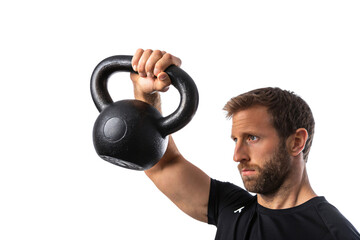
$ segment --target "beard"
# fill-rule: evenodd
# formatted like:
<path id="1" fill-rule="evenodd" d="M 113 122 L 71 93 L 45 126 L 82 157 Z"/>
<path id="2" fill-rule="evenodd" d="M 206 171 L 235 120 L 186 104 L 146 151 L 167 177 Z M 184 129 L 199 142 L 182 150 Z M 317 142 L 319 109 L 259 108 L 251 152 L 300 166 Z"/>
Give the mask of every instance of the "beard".
<path id="1" fill-rule="evenodd" d="M 246 162 L 239 164 L 239 170 L 246 168 L 254 169 L 258 174 L 255 176 L 242 176 L 243 183 L 247 191 L 260 194 L 271 194 L 275 192 L 280 188 L 287 176 L 289 172 L 291 159 L 285 147 L 285 144 L 280 144 L 279 148 L 267 159 L 262 167 L 255 165 L 247 165 Z"/>

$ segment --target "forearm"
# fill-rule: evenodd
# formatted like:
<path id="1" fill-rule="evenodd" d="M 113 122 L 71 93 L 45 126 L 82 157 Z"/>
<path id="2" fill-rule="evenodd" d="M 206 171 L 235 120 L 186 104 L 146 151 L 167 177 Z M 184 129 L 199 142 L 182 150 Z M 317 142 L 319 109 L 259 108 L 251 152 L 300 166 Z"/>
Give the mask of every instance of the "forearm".
<path id="1" fill-rule="evenodd" d="M 159 177 L 162 173 L 164 169 L 165 169 L 173 163 L 183 158 L 180 153 L 176 146 L 172 136 L 169 136 L 169 139 L 167 149 L 164 155 L 157 164 L 150 169 L 145 171 L 146 175 L 158 186 L 157 182 L 160 178 Z M 138 85 L 134 81 L 134 95 L 135 99 L 146 102 L 153 106 L 161 112 L 161 98 L 159 92 L 149 93 L 145 93 L 141 91 Z"/>
<path id="2" fill-rule="evenodd" d="M 182 160 L 183 158 L 176 145 L 171 135 L 169 138 L 167 149 L 164 155 L 156 165 L 149 169 L 145 171 L 146 174 L 156 185 L 157 175 L 161 175 L 164 169 L 171 165 L 179 160 Z"/>
<path id="3" fill-rule="evenodd" d="M 201 170 L 188 161 L 180 154 L 172 137 L 169 135 L 169 142 L 167 150 L 161 160 L 153 167 L 145 171 L 146 174 L 159 190 L 164 194 L 178 207 L 184 212 L 190 216 L 202 222 L 207 222 L 207 207 L 210 188 L 210 178 Z"/>
<path id="4" fill-rule="evenodd" d="M 171 136 L 169 136 L 169 139 L 167 149 L 164 155 L 158 164 L 157 164 L 153 167 L 147 171 L 144 172 L 149 176 L 150 179 L 154 181 L 153 177 L 156 172 L 160 172 L 159 170 L 163 169 L 172 159 L 176 159 L 177 157 L 181 156 Z M 161 113 L 161 98 L 159 93 L 158 92 L 150 93 L 144 93 L 134 81 L 134 95 L 135 99 L 145 102 L 153 106 Z"/>
<path id="5" fill-rule="evenodd" d="M 207 207 L 209 195 L 210 183 L 210 178 L 203 172 L 184 158 L 180 153 L 175 144 L 174 140 L 169 136 L 168 146 L 164 155 L 156 165 L 145 171 L 146 174 L 163 193 L 181 209 L 186 213 L 199 220 L 207 222 Z M 167 73 L 164 72 L 169 66 L 174 65 L 179 67 L 182 64 L 180 59 L 162 51 L 154 50 L 156 51 L 138 49 L 132 60 L 133 69 L 139 74 L 133 73 L 129 74 L 134 85 L 134 95 L 136 99 L 149 103 L 161 112 L 161 100 L 159 92 L 166 92 L 171 84 L 171 80 Z"/>
<path id="6" fill-rule="evenodd" d="M 145 94 L 139 90 L 138 89 L 135 85 L 134 88 L 134 95 L 135 99 L 148 103 L 153 106 L 161 113 L 161 98 L 159 93 L 157 92 L 156 92 L 149 94 Z"/>
<path id="7" fill-rule="evenodd" d="M 170 159 L 174 159 L 180 156 L 180 154 L 171 136 L 169 136 L 169 139 L 167 149 L 164 155 L 160 160 L 158 164 L 157 164 L 153 167 L 145 172 L 148 177 L 156 184 L 156 179 L 155 175 L 156 173 L 160 173 L 163 168 L 172 160 Z M 149 94 L 145 94 L 139 90 L 134 85 L 134 95 L 135 99 L 145 102 L 153 106 L 161 113 L 161 98 L 159 93 L 157 92 Z"/>

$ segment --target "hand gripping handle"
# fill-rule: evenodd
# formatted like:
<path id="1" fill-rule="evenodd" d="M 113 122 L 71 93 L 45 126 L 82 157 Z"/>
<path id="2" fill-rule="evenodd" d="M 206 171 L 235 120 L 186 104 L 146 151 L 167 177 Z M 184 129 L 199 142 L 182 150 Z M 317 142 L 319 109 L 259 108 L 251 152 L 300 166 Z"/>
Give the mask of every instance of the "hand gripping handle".
<path id="1" fill-rule="evenodd" d="M 161 118 L 158 123 L 159 130 L 164 137 L 179 130 L 189 123 L 196 112 L 198 106 L 199 98 L 197 87 L 191 77 L 184 71 L 178 67 L 173 65 L 164 70 L 169 75 L 172 85 L 180 92 L 180 103 L 177 109 L 173 113 L 168 116 Z M 111 74 L 119 71 L 128 72 L 134 72 L 131 64 L 132 56 L 124 55 L 117 55 L 105 59 L 98 64 L 94 70 L 91 77 L 91 94 L 94 102 L 97 108 L 100 112 L 114 102 L 108 92 L 107 85 L 108 80 Z"/>

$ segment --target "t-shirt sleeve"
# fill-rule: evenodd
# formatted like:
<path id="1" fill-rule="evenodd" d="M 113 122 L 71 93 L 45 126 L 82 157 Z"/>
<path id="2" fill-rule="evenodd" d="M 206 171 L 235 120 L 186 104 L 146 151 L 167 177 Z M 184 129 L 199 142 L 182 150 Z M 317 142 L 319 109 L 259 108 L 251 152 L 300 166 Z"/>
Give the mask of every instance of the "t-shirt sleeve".
<path id="1" fill-rule="evenodd" d="M 325 201 L 319 204 L 318 204 L 317 208 L 322 219 L 334 238 L 334 239 L 339 240 L 345 240 L 360 239 L 360 235 L 359 233 L 355 228 L 339 211 L 339 210 L 332 205 Z"/>
<path id="2" fill-rule="evenodd" d="M 228 182 L 222 182 L 211 178 L 210 192 L 208 206 L 208 223 L 213 225 L 217 225 L 219 217 L 224 209 L 231 207 L 231 209 L 237 209 L 242 207 L 249 201 L 254 197 L 245 190 L 240 187 Z"/>

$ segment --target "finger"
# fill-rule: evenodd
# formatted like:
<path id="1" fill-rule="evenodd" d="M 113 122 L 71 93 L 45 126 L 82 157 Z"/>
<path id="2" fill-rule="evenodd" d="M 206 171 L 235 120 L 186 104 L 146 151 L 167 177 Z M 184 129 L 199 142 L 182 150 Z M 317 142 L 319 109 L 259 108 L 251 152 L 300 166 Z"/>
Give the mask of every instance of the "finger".
<path id="1" fill-rule="evenodd" d="M 155 76 L 157 72 L 158 73 L 165 71 L 170 65 L 174 65 L 179 67 L 181 66 L 181 62 L 180 58 L 178 58 L 168 53 L 165 53 L 161 59 L 155 64 L 155 68 L 154 70 Z"/>
<path id="2" fill-rule="evenodd" d="M 132 59 L 132 66 L 134 71 L 137 71 L 137 66 L 142 54 L 143 54 L 144 50 L 140 48 L 135 52 L 135 53 Z"/>
<path id="3" fill-rule="evenodd" d="M 141 77 L 145 77 L 147 76 L 145 67 L 147 62 L 153 51 L 150 49 L 146 49 L 148 50 L 145 50 L 141 56 L 140 60 L 139 60 L 137 68 L 138 72 Z"/>
<path id="4" fill-rule="evenodd" d="M 171 84 L 171 81 L 169 77 L 165 72 L 161 72 L 156 80 L 155 79 L 154 85 L 154 89 L 157 91 L 166 92 L 169 88 Z"/>
<path id="5" fill-rule="evenodd" d="M 157 68 L 154 66 L 154 75 L 157 76 L 158 76 L 158 75 L 161 71 Z M 163 57 L 166 53 L 166 51 L 161 51 Z"/>
<path id="6" fill-rule="evenodd" d="M 146 72 L 148 77 L 154 77 L 154 69 L 155 65 L 159 59 L 161 59 L 163 55 L 161 51 L 159 50 L 154 50 L 148 60 L 146 64 L 145 69 Z"/>

